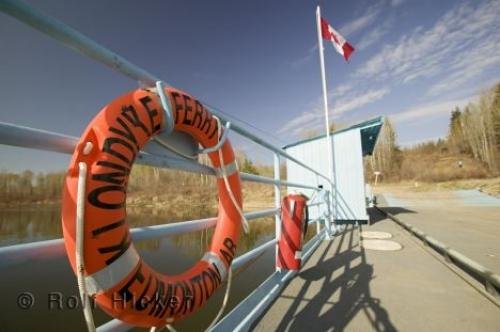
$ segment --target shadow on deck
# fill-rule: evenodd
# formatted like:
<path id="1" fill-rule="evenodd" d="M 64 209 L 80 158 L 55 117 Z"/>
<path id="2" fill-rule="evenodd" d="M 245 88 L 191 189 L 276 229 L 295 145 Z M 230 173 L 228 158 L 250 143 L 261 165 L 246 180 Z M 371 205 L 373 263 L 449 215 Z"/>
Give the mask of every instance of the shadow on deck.
<path id="1" fill-rule="evenodd" d="M 396 331 L 395 327 L 391 321 L 387 311 L 382 306 L 380 300 L 372 296 L 370 290 L 370 282 L 373 278 L 373 267 L 366 262 L 365 252 L 359 244 L 359 231 L 353 226 L 348 226 L 344 232 L 331 242 L 324 242 L 304 268 L 296 278 L 301 279 L 300 286 L 291 283 L 275 301 L 280 301 L 279 310 L 282 317 L 276 317 L 279 323 L 271 328 L 280 331 L 289 330 L 296 331 L 329 330 L 342 331 L 359 312 L 363 312 L 374 331 Z M 255 330 L 263 330 L 268 328 L 257 323 Z"/>
<path id="2" fill-rule="evenodd" d="M 384 205 L 383 210 L 394 216 L 401 214 L 407 214 L 411 213 L 412 214 L 417 213 L 416 211 L 401 207 L 389 207 L 385 206 Z M 381 221 L 386 219 L 387 217 L 378 211 L 374 208 L 368 208 L 368 213 L 370 216 L 370 220 L 369 225 L 373 225 Z"/>

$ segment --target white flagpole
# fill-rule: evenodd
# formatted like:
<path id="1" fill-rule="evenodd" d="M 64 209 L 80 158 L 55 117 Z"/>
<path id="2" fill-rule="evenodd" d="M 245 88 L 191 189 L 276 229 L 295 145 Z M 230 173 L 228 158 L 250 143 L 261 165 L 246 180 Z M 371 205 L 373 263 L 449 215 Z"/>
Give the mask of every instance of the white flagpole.
<path id="1" fill-rule="evenodd" d="M 333 161 L 333 150 L 331 138 L 330 134 L 329 121 L 328 103 L 327 92 L 327 87 L 325 73 L 325 69 L 323 49 L 323 41 L 321 27 L 321 15 L 320 8 L 321 7 L 317 6 L 316 17 L 317 23 L 318 47 L 320 62 L 321 74 L 322 82 L 323 100 L 325 115 L 326 134 L 328 151 L 327 152 L 329 164 L 329 171 L 331 195 L 331 210 L 335 219 L 334 202 L 336 197 L 334 182 L 335 182 L 333 168 L 334 168 Z M 331 226 L 328 221 L 328 229 L 331 233 Z"/>

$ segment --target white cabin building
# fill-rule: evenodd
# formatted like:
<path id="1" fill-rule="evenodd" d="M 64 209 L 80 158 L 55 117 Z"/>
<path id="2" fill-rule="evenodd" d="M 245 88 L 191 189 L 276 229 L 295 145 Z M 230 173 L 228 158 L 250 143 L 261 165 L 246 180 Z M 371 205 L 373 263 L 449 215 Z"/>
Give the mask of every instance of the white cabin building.
<path id="1" fill-rule="evenodd" d="M 367 193 L 365 189 L 365 182 L 363 166 L 363 156 L 371 155 L 375 146 L 384 118 L 380 117 L 333 132 L 329 135 L 332 141 L 333 169 L 335 189 L 334 200 L 334 216 L 337 223 L 352 223 L 356 222 L 367 223 L 369 219 L 367 212 Z M 302 161 L 309 166 L 324 175 L 329 176 L 329 159 L 327 154 L 328 148 L 326 133 L 323 135 L 293 143 L 283 147 L 290 155 Z M 327 181 L 291 161 L 286 161 L 287 180 L 296 183 L 315 183 L 323 186 L 326 190 L 330 190 L 330 186 Z M 319 209 L 310 208 L 310 219 L 319 218 Z M 309 189 L 300 189 L 300 192 L 311 198 L 315 190 Z M 289 187 L 288 192 L 294 192 L 298 189 Z"/>

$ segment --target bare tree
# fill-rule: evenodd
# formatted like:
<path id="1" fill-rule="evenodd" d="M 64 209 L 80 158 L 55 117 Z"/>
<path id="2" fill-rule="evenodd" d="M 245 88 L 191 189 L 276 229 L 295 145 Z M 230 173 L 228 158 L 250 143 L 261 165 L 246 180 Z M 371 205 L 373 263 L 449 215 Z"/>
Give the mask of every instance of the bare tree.
<path id="1" fill-rule="evenodd" d="M 397 151 L 396 140 L 396 134 L 391 121 L 387 118 L 384 123 L 379 134 L 370 162 L 371 166 L 371 172 L 381 172 L 383 177 L 389 177 L 394 176 L 394 172 L 397 165 L 396 161 L 397 161 L 396 155 Z"/>

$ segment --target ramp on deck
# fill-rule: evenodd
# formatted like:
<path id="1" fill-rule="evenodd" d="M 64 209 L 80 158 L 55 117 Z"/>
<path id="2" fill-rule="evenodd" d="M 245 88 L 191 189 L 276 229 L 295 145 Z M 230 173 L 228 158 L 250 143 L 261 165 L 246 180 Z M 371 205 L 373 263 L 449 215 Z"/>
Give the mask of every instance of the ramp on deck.
<path id="1" fill-rule="evenodd" d="M 324 241 L 298 275 L 287 286 L 265 314 L 254 325 L 255 331 L 425 331 L 500 331 L 500 311 L 497 307 L 444 265 L 440 259 L 430 254 L 427 248 L 390 220 L 386 219 L 378 212 L 372 211 L 372 216 L 377 222 L 372 226 L 363 226 L 361 230 L 374 230 L 390 232 L 393 240 L 403 245 L 403 249 L 399 251 L 374 251 L 364 250 L 360 245 L 359 230 L 351 225 L 331 242 Z"/>

